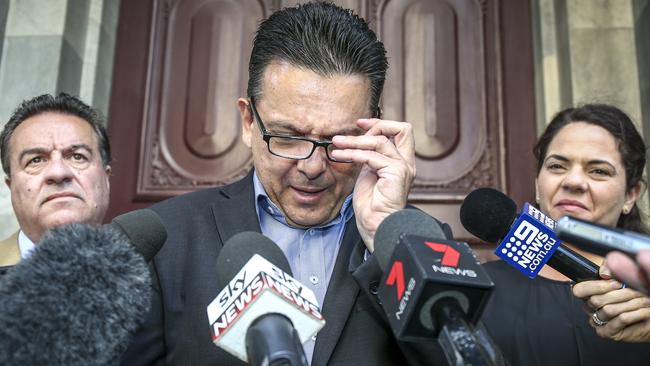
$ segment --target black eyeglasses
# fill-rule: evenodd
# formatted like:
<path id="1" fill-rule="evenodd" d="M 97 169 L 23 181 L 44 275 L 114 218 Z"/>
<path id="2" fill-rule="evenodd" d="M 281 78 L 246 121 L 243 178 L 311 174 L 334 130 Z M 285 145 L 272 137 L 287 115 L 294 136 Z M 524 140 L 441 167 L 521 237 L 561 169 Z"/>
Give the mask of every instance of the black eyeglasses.
<path id="1" fill-rule="evenodd" d="M 271 154 L 288 159 L 301 160 L 308 159 L 313 153 L 317 147 L 324 147 L 328 160 L 339 163 L 352 163 L 352 161 L 342 160 L 335 159 L 331 154 L 336 148 L 332 141 L 326 140 L 315 140 L 302 137 L 273 134 L 268 133 L 264 126 L 255 106 L 254 98 L 249 96 L 250 106 L 259 128 L 262 133 L 263 140 L 267 143 L 268 149 Z"/>

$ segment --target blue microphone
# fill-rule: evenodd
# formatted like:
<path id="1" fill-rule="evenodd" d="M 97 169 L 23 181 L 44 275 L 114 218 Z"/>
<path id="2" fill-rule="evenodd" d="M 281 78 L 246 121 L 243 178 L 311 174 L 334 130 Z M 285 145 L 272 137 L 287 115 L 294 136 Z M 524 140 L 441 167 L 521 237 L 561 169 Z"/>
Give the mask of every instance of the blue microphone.
<path id="1" fill-rule="evenodd" d="M 535 278 L 545 263 L 575 282 L 580 282 L 588 280 L 600 279 L 598 266 L 584 257 L 562 244 L 554 231 L 556 225 L 555 221 L 530 204 L 526 203 L 518 215 L 515 202 L 503 193 L 491 188 L 480 188 L 469 193 L 461 205 L 460 214 L 461 223 L 468 231 L 480 239 L 490 243 L 498 243 L 495 254 L 515 268 L 530 278 Z"/>

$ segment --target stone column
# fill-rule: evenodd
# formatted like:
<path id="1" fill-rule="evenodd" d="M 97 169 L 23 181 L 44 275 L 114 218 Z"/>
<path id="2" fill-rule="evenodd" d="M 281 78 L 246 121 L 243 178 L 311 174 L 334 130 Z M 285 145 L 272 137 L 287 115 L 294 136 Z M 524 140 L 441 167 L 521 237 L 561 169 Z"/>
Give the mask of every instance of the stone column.
<path id="1" fill-rule="evenodd" d="M 535 30 L 536 70 L 536 88 L 538 111 L 538 124 L 540 132 L 556 112 L 561 109 L 583 103 L 598 102 L 617 105 L 629 114 L 641 130 L 643 118 L 639 80 L 642 68 L 648 68 L 637 60 L 636 25 L 634 19 L 633 0 L 534 0 L 536 26 Z"/>

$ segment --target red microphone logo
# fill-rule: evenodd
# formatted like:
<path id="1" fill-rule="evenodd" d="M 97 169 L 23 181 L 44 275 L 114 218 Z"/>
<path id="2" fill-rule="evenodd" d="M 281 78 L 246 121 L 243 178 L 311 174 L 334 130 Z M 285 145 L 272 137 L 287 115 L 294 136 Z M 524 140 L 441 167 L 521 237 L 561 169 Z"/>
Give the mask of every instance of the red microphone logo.
<path id="1" fill-rule="evenodd" d="M 386 281 L 386 285 L 391 286 L 395 284 L 397 292 L 397 297 L 398 301 L 401 300 L 405 290 L 404 274 L 403 267 L 403 263 L 400 261 L 395 261 L 392 266 Z"/>
<path id="2" fill-rule="evenodd" d="M 444 266 L 454 267 L 458 267 L 459 262 L 460 258 L 460 253 L 456 250 L 448 245 L 439 243 L 425 242 L 424 244 L 433 250 L 433 251 L 443 253 L 443 258 L 442 256 L 441 264 Z"/>
<path id="3" fill-rule="evenodd" d="M 460 253 L 454 248 L 446 244 L 425 241 L 424 244 L 435 252 L 442 253 L 441 265 L 444 267 L 439 267 L 435 265 L 432 266 L 434 270 L 444 272 L 448 274 L 461 275 L 472 277 L 477 277 L 473 270 L 463 270 L 457 269 L 460 259 Z M 406 292 L 406 287 L 403 262 L 398 260 L 393 262 L 385 283 L 388 286 L 395 286 L 396 290 L 397 300 L 400 301 Z M 409 289 L 415 286 L 410 283 L 413 279 L 409 280 Z"/>

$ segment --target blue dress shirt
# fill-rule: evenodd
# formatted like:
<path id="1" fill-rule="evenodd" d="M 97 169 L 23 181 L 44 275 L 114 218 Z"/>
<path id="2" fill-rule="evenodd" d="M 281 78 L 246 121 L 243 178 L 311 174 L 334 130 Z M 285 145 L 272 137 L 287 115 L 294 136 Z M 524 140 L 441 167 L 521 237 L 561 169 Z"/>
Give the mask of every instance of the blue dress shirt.
<path id="1" fill-rule="evenodd" d="M 293 227 L 288 224 L 281 210 L 271 201 L 255 172 L 253 177 L 256 209 L 260 224 L 262 233 L 276 243 L 284 253 L 287 258 L 293 273 L 293 277 L 313 291 L 318 301 L 318 305 L 322 307 L 327 288 L 334 266 L 347 221 L 353 216 L 352 195 L 347 196 L 338 215 L 332 220 L 324 224 L 306 229 Z M 304 345 L 306 358 L 311 361 L 314 345 L 315 337 Z"/>

